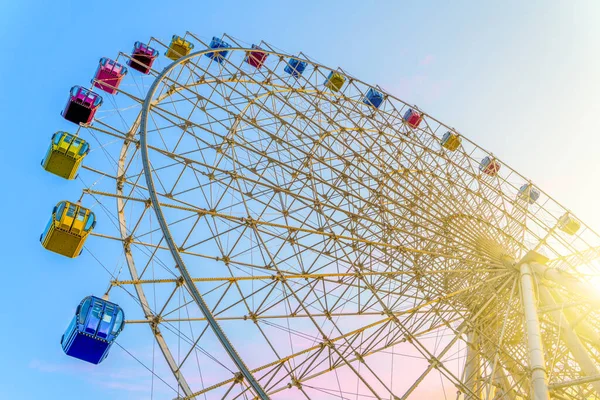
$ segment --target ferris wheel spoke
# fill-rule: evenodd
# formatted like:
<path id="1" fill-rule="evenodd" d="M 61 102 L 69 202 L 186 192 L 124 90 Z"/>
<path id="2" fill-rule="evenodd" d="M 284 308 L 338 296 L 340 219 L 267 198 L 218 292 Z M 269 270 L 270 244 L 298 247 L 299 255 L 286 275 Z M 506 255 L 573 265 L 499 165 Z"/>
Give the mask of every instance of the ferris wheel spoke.
<path id="1" fill-rule="evenodd" d="M 300 384 L 316 378 L 330 370 L 332 368 L 337 369 L 344 366 L 343 362 L 330 361 L 324 369 L 319 370 L 311 358 L 306 358 L 305 363 L 311 362 L 310 368 L 305 368 L 305 372 L 302 377 L 296 379 L 297 383 L 295 384 Z M 377 354 L 391 347 L 401 344 L 405 340 L 403 339 L 393 341 L 384 341 L 385 345 L 369 350 L 365 350 L 361 353 L 357 353 L 349 360 L 352 362 L 364 363 L 364 359 L 369 356 Z M 319 351 L 325 348 L 321 345 L 313 347 Z M 272 390 L 271 394 L 286 388 L 286 386 L 284 386 L 279 389 Z M 359 332 L 351 332 L 350 334 L 356 339 Z M 339 340 L 339 337 L 331 340 L 332 344 Z M 390 322 L 387 318 L 385 321 Z M 420 335 L 418 332 L 416 336 Z"/>
<path id="2" fill-rule="evenodd" d="M 389 321 L 389 318 L 386 320 Z"/>
<path id="3" fill-rule="evenodd" d="M 286 274 L 276 275 L 254 275 L 227 277 L 208 277 L 204 278 L 200 277 L 193 278 L 193 282 L 224 282 L 235 281 L 258 280 L 272 280 L 277 277 L 281 277 L 281 279 L 290 280 L 296 279 L 300 280 L 323 279 L 327 281 L 327 278 L 331 278 L 330 282 L 335 283 L 340 283 L 339 278 L 351 278 L 356 277 L 356 272 L 338 273 L 308 273 L 286 272 Z M 474 270 L 468 269 L 463 270 L 454 270 L 450 271 L 440 270 L 425 270 L 417 272 L 413 271 L 364 271 L 360 273 L 365 276 L 387 276 L 391 277 L 404 275 L 413 276 L 417 275 L 456 274 L 471 272 Z M 150 279 L 140 279 L 136 280 L 113 280 L 115 286 L 139 284 L 168 283 L 175 283 L 176 279 L 160 279 L 156 280 Z M 497 272 L 497 269 L 482 269 L 475 272 Z M 587 302 L 582 303 L 571 304 L 571 306 L 587 304 Z"/>
<path id="4" fill-rule="evenodd" d="M 240 219 L 239 217 L 229 216 L 225 214 L 207 211 L 203 211 L 195 208 L 196 209 L 190 209 L 188 210 L 197 213 L 200 211 L 205 213 L 205 215 L 208 215 L 221 217 L 227 220 L 238 221 L 242 222 L 243 218 Z M 331 234 L 327 232 L 320 232 L 307 229 L 294 228 L 302 231 L 313 234 L 317 234 L 321 235 L 325 237 L 331 237 Z M 271 226 L 275 227 L 286 228 L 286 225 L 276 224 L 270 223 L 262 221 L 255 221 L 256 224 L 260 225 Z M 186 210 L 189 208 L 173 205 L 166 203 L 161 203 L 162 206 L 168 207 L 172 207 L 176 209 L 182 209 Z M 397 247 L 397 246 L 386 244 L 388 243 L 373 243 L 378 246 L 387 247 Z M 427 253 L 426 251 L 421 251 L 414 249 L 410 249 L 401 246 L 402 250 L 413 251 Z M 144 202 L 147 200 L 131 198 L 127 197 L 128 200 L 134 200 Z M 349 237 L 341 236 L 340 239 L 352 240 L 353 238 Z M 359 241 L 368 243 L 370 241 L 364 240 Z M 111 195 L 114 197 L 124 197 L 122 196 L 117 196 Z M 434 254 L 436 254 L 432 252 L 428 252 Z M 96 193 L 91 191 L 89 192 Z"/>
<path id="5" fill-rule="evenodd" d="M 457 177 L 462 180 L 463 184 L 459 193 L 468 192 L 472 191 L 469 188 L 473 185 L 469 182 L 476 182 L 479 185 L 483 184 L 485 188 L 492 189 L 484 180 L 483 182 L 479 179 L 477 174 L 475 172 L 471 172 L 461 166 L 461 163 L 452 163 L 446 165 L 454 170 Z M 463 158 L 467 161 L 467 165 L 471 165 L 471 160 L 470 156 L 466 156 Z M 465 173 L 470 177 L 471 181 L 465 181 Z M 484 200 L 481 204 L 490 206 L 490 203 Z M 501 194 L 501 192 L 494 191 L 495 194 Z M 492 212 L 492 216 L 497 213 Z"/>
<path id="6" fill-rule="evenodd" d="M 444 370 L 446 377 L 465 390 L 466 393 L 470 393 L 474 395 L 470 388 L 466 387 L 461 380 L 452 375 L 450 371 L 446 369 L 442 361 L 442 357 L 453 348 L 454 344 L 460 339 L 467 329 L 468 324 L 463 323 L 461 328 L 457 331 L 453 338 L 444 348 L 444 349 L 434 356 L 427 351 L 425 352 L 431 356 L 429 365 L 426 369 L 410 388 L 400 397 L 403 399 L 407 398 L 420 384 L 425 378 L 434 368 Z M 496 296 L 494 293 L 494 296 L 490 297 L 484 304 L 482 308 L 470 319 L 473 320 L 479 315 L 480 315 Z M 418 344 L 418 341 L 414 342 Z"/>
<path id="7" fill-rule="evenodd" d="M 373 394 L 377 395 L 375 391 L 369 384 L 356 370 L 347 360 L 334 346 L 332 349 L 345 363 L 350 369 L 363 383 Z M 303 301 L 299 298 L 298 294 L 291 288 L 288 282 L 284 281 L 283 280 L 282 284 L 288 290 L 292 293 L 293 297 L 298 304 L 298 305 L 306 314 L 310 315 L 310 312 L 307 308 Z M 315 317 L 310 316 L 309 319 L 313 324 L 317 331 L 321 334 L 324 339 L 328 337 L 322 329 L 314 318 Z M 269 253 L 269 258 L 274 261 L 271 255 Z M 275 265 L 276 270 L 278 265 Z M 268 249 L 267 252 L 268 255 Z"/>
<path id="8" fill-rule="evenodd" d="M 89 131 L 94 131 L 125 141 L 130 142 L 135 144 L 137 141 L 136 139 L 128 137 L 127 133 L 126 133 L 115 128 L 111 125 L 107 124 L 100 120 L 96 124 L 101 125 L 107 129 L 100 128 L 96 125 L 87 125 L 86 128 Z"/>

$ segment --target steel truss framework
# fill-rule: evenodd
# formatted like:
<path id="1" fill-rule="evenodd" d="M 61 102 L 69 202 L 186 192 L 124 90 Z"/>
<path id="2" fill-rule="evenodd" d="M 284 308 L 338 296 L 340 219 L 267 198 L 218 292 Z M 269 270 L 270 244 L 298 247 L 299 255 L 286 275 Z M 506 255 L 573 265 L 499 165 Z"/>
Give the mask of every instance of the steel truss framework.
<path id="1" fill-rule="evenodd" d="M 337 68 L 347 81 L 338 93 L 322 85 L 331 70 L 300 53 L 293 56 L 309 64 L 298 79 L 282 72 L 290 56 L 261 41 L 268 58 L 260 70 L 244 62 L 249 46 L 225 35 L 232 48 L 222 64 L 206 56 L 208 44 L 190 32 L 184 36 L 202 49 L 144 77 L 125 82 L 93 125 L 80 127 L 78 132 L 98 142 L 82 171 L 83 202 L 106 212 L 103 222 L 86 248 L 99 260 L 120 247 L 127 272 L 112 271 L 109 292 L 122 303 L 130 302 L 127 333 L 154 339 L 164 358 L 164 367 L 151 370 L 176 398 L 335 398 L 352 399 L 459 398 L 463 399 L 600 398 L 600 346 L 598 298 L 590 286 L 598 275 L 600 237 L 585 225 L 572 237 L 558 228 L 558 219 L 567 211 L 544 192 L 534 205 L 517 194 L 527 179 L 504 164 L 498 176 L 481 175 L 478 165 L 488 153 L 464 137 L 460 148 L 452 153 L 440 146 L 440 136 L 452 129 L 426 113 L 418 129 L 405 124 L 401 116 L 409 106 L 389 93 L 378 110 L 361 101 L 370 86 Z M 523 258 L 531 249 L 550 260 Z M 148 44 L 165 49 L 167 45 L 154 37 Z M 126 62 L 128 55 L 121 53 L 117 61 Z"/>

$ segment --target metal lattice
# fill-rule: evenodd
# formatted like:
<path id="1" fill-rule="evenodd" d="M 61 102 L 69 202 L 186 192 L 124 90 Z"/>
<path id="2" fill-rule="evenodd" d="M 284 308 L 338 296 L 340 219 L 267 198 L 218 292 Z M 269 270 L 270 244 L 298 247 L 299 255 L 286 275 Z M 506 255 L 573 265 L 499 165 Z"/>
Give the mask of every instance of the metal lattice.
<path id="1" fill-rule="evenodd" d="M 262 42 L 267 58 L 260 70 L 245 62 L 249 47 L 226 35 L 233 48 L 221 64 L 205 55 L 212 50 L 200 38 L 189 33 L 185 37 L 202 49 L 144 77 L 132 76 L 105 105 L 93 125 L 81 127 L 78 133 L 98 142 L 82 171 L 83 201 L 104 211 L 103 220 L 87 248 L 99 261 L 122 248 L 125 272 L 112 272 L 110 294 L 124 304 L 130 318 L 125 335 L 138 335 L 141 341 L 155 339 L 165 363 L 160 379 L 178 398 L 327 398 L 359 399 L 450 398 L 521 399 L 533 397 L 537 369 L 532 367 L 523 305 L 532 294 L 543 350 L 544 373 L 552 397 L 565 399 L 600 398 L 598 301 L 588 286 L 597 277 L 600 237 L 585 225 L 573 236 L 560 229 L 559 220 L 567 211 L 544 192 L 533 203 L 519 190 L 528 180 L 504 164 L 497 176 L 487 176 L 479 168 L 482 159 L 490 154 L 465 138 L 455 152 L 439 145 L 442 134 L 456 131 L 424 112 L 419 128 L 406 123 L 402 116 L 410 106 L 377 87 L 385 98 L 378 110 L 362 101 L 371 87 L 338 68 L 346 80 L 339 93 L 323 86 L 331 70 L 301 54 L 292 56 L 309 64 L 300 77 L 283 72 L 291 57 Z M 150 44 L 167 48 L 160 40 L 152 39 Z"/>

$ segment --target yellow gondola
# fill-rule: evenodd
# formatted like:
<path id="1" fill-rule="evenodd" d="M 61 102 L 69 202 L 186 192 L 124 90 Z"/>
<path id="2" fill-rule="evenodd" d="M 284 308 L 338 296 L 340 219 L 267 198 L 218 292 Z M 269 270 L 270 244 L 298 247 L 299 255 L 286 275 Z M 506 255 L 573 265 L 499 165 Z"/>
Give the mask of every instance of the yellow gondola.
<path id="1" fill-rule="evenodd" d="M 442 147 L 443 147 L 451 151 L 454 151 L 458 149 L 458 148 L 461 144 L 462 140 L 460 136 L 454 132 L 448 131 L 443 136 L 441 142 Z"/>
<path id="2" fill-rule="evenodd" d="M 325 86 L 335 92 L 338 92 L 342 87 L 346 79 L 343 75 L 337 72 L 331 71 L 325 83 Z"/>
<path id="3" fill-rule="evenodd" d="M 66 132 L 58 131 L 52 137 L 51 144 L 44 159 L 42 161 L 42 165 L 46 171 L 50 172 L 66 179 L 74 179 L 81 164 L 83 159 L 89 152 L 89 144 L 84 140 Z"/>
<path id="4" fill-rule="evenodd" d="M 50 220 L 44 231 L 40 237 L 40 241 L 46 249 L 71 258 L 77 257 L 81 252 L 84 243 L 86 239 L 95 226 L 95 216 L 92 211 L 83 207 L 78 204 L 65 201 L 58 203 L 54 209 Z"/>
<path id="5" fill-rule="evenodd" d="M 559 228 L 566 233 L 570 235 L 574 235 L 581 227 L 581 223 L 571 215 L 567 212 L 559 219 L 558 224 Z"/>
<path id="6" fill-rule="evenodd" d="M 189 54 L 194 47 L 194 45 L 188 41 L 176 35 L 173 35 L 172 40 L 165 54 L 167 58 L 174 60 L 178 60 L 180 58 Z"/>

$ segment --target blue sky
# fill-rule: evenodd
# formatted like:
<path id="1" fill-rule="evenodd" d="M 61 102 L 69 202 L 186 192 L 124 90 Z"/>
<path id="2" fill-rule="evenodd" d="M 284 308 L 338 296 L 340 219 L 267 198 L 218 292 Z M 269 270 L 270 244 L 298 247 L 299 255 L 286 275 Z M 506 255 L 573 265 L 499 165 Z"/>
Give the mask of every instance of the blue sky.
<path id="1" fill-rule="evenodd" d="M 53 131 L 66 127 L 59 114 L 71 85 L 88 83 L 100 57 L 129 51 L 134 41 L 154 36 L 166 41 L 174 34 L 189 30 L 205 38 L 225 32 L 248 43 L 266 41 L 290 53 L 301 51 L 329 67 L 340 67 L 367 82 L 375 84 L 444 121 L 528 177 L 598 231 L 600 227 L 599 207 L 600 143 L 600 54 L 597 48 L 600 37 L 600 4 L 594 0 L 583 1 L 425 2 L 372 1 L 290 2 L 269 1 L 221 2 L 178 1 L 174 7 L 163 1 L 41 2 L 0 0 L 0 34 L 2 38 L 0 119 L 5 141 L 0 159 L 5 190 L 0 200 L 4 212 L 1 235 L 4 287 L 1 292 L 0 337 L 4 345 L 0 362 L 0 397 L 24 399 L 72 399 L 89 389 L 88 400 L 133 398 L 136 382 L 143 386 L 149 379 L 122 351 L 115 349 L 115 360 L 94 370 L 63 356 L 58 342 L 76 304 L 87 294 L 104 290 L 108 279 L 102 269 L 85 258 L 72 261 L 44 252 L 37 240 L 55 202 L 77 195 L 79 186 L 45 174 L 39 164 Z M 129 388 L 115 383 L 111 373 L 119 360 L 130 366 Z"/>

